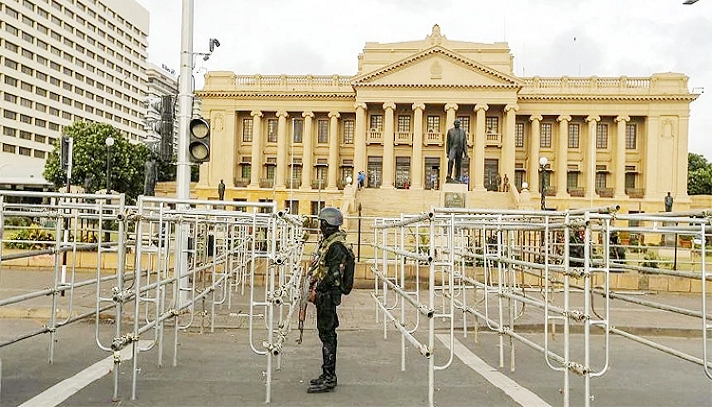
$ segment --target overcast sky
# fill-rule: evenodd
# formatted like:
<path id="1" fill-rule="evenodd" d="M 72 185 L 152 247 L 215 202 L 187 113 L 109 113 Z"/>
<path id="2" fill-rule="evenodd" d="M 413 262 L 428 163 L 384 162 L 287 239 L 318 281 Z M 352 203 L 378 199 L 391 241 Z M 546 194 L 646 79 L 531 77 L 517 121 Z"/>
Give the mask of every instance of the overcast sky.
<path id="1" fill-rule="evenodd" d="M 226 70 L 241 74 L 329 74 L 354 75 L 357 69 L 357 57 L 367 42 L 394 42 L 420 40 L 430 33 L 434 24 L 440 24 L 442 34 L 451 40 L 488 43 L 507 41 L 514 56 L 515 74 L 519 76 L 647 76 L 657 72 L 679 72 L 689 76 L 689 89 L 704 88 L 705 92 L 691 105 L 689 152 L 700 153 L 712 161 L 712 27 L 712 0 L 701 0 L 695 5 L 683 5 L 681 0 L 510 0 L 506 1 L 450 0 L 195 0 L 194 37 L 194 52 L 206 52 L 209 38 L 218 38 L 221 44 L 207 63 L 197 58 L 195 74 L 198 90 L 202 85 L 202 77 L 206 70 Z M 150 11 L 149 61 L 160 66 L 164 64 L 178 71 L 180 54 L 181 0 L 136 0 Z"/>

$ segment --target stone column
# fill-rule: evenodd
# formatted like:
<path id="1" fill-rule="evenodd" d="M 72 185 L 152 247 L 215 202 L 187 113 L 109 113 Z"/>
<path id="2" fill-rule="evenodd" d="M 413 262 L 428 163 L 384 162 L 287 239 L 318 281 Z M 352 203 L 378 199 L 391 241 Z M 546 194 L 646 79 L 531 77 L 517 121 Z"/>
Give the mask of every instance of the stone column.
<path id="1" fill-rule="evenodd" d="M 488 109 L 488 105 L 483 103 L 479 103 L 475 106 L 474 110 L 476 114 L 476 126 L 475 137 L 473 145 L 473 151 L 470 158 L 470 177 L 474 192 L 475 191 L 485 191 L 484 184 L 484 168 L 485 156 L 486 134 L 486 112 Z"/>
<path id="2" fill-rule="evenodd" d="M 259 188 L 259 183 L 263 161 L 262 140 L 261 119 L 264 114 L 260 111 L 252 111 L 251 115 L 253 119 L 252 147 L 251 156 L 251 179 L 249 188 Z"/>
<path id="3" fill-rule="evenodd" d="M 626 152 L 626 144 L 625 140 L 626 136 L 626 128 L 627 122 L 631 119 L 627 116 L 618 116 L 615 120 L 617 124 L 617 128 L 615 152 L 615 161 L 614 166 L 611 171 L 615 174 L 615 192 L 614 197 L 617 201 L 626 197 L 625 190 L 625 174 Z"/>
<path id="4" fill-rule="evenodd" d="M 390 189 L 394 188 L 394 176 L 395 172 L 394 157 L 394 111 L 396 107 L 395 103 L 391 102 L 383 103 L 383 107 L 385 114 L 383 140 L 383 158 L 382 189 Z"/>
<path id="5" fill-rule="evenodd" d="M 586 118 L 588 126 L 586 150 L 584 154 L 584 160 L 583 171 L 585 183 L 584 184 L 586 188 L 585 197 L 591 199 L 595 198 L 595 179 L 596 157 L 596 133 L 598 121 L 600 121 L 600 117 L 591 115 Z"/>
<path id="6" fill-rule="evenodd" d="M 338 119 L 340 115 L 337 111 L 333 111 L 328 114 L 330 120 L 329 133 L 329 149 L 328 162 L 329 164 L 327 178 L 327 190 L 334 190 L 338 189 L 337 182 L 337 171 L 339 167 L 338 156 L 339 143 L 338 132 Z"/>
<path id="7" fill-rule="evenodd" d="M 287 153 L 288 155 L 287 146 L 287 121 L 288 113 L 285 111 L 278 111 L 276 115 L 278 117 L 277 152 L 277 164 L 275 176 L 275 188 L 279 189 L 283 189 L 287 186 L 285 182 L 287 169 Z"/>
<path id="8" fill-rule="evenodd" d="M 313 168 L 313 138 L 312 134 L 313 130 L 313 123 L 314 113 L 310 111 L 306 111 L 301 114 L 304 119 L 302 138 L 303 149 L 302 166 L 302 180 L 300 189 L 307 190 L 311 189 L 311 180 Z"/>
<path id="9" fill-rule="evenodd" d="M 679 125 L 677 139 L 677 157 L 674 175 L 674 190 L 672 192 L 674 200 L 687 195 L 687 178 L 688 168 L 689 120 L 689 116 L 680 116 L 679 121 Z"/>
<path id="10" fill-rule="evenodd" d="M 211 112 L 212 136 L 213 140 L 221 140 L 220 154 L 213 153 L 210 161 L 201 167 L 207 167 L 208 177 L 207 182 L 204 186 L 217 187 L 222 178 L 228 187 L 234 187 L 236 159 L 236 111 L 224 111 L 220 110 Z M 213 142 L 213 151 L 216 151 L 216 146 Z"/>
<path id="11" fill-rule="evenodd" d="M 515 149 L 516 113 L 519 109 L 518 104 L 510 104 L 505 106 L 506 122 L 506 130 L 502 136 L 502 150 L 501 157 L 503 172 L 502 178 L 507 175 L 511 185 L 514 186 L 515 175 Z"/>
<path id="12" fill-rule="evenodd" d="M 562 115 L 557 118 L 559 125 L 559 136 L 557 145 L 558 149 L 556 157 L 557 169 L 557 195 L 556 193 L 557 198 L 564 198 L 568 197 L 567 188 L 568 160 L 567 156 L 568 148 L 568 140 L 569 136 L 568 134 L 569 124 L 572 116 Z"/>
<path id="13" fill-rule="evenodd" d="M 445 105 L 446 117 L 446 123 L 445 130 L 443 136 L 443 141 L 444 145 L 443 152 L 441 163 L 440 178 L 440 185 L 442 186 L 446 181 L 448 176 L 452 174 L 447 174 L 448 164 L 447 137 L 447 131 L 454 126 L 454 121 L 456 117 L 456 113 L 458 108 L 458 105 L 454 103 L 448 103 Z"/>
<path id="14" fill-rule="evenodd" d="M 414 112 L 413 135 L 413 151 L 411 163 L 411 181 L 410 179 L 411 189 L 423 189 L 423 184 L 424 176 L 423 169 L 424 165 L 423 158 L 423 114 L 425 107 L 425 103 L 415 103 L 411 106 Z"/>
<path id="15" fill-rule="evenodd" d="M 354 106 L 356 112 L 355 129 L 354 152 L 354 172 L 353 181 L 354 185 L 357 185 L 357 175 L 360 170 L 366 172 L 366 134 L 368 125 L 367 122 L 367 105 L 363 102 L 356 102 Z"/>
<path id="16" fill-rule="evenodd" d="M 645 160 L 643 164 L 644 168 L 643 172 L 645 192 L 645 198 L 656 198 L 660 195 L 658 189 L 658 166 L 660 165 L 658 161 L 658 153 L 660 133 L 660 116 L 654 116 L 652 117 L 648 116 L 646 125 Z"/>
<path id="17" fill-rule="evenodd" d="M 529 146 L 528 178 L 529 190 L 534 193 L 540 192 L 539 185 L 539 167 L 540 145 L 540 123 L 543 118 L 541 115 L 535 114 L 530 117 L 531 125 L 531 134 Z"/>

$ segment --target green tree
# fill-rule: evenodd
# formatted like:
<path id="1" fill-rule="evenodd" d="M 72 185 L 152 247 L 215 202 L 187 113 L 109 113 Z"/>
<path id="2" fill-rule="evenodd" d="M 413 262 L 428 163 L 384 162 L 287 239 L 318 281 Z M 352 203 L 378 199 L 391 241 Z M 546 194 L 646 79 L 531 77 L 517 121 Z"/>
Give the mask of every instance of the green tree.
<path id="1" fill-rule="evenodd" d="M 143 193 L 144 187 L 144 173 L 145 163 L 150 153 L 149 149 L 143 144 L 131 144 L 116 128 L 107 124 L 78 121 L 70 126 L 64 128 L 63 134 L 73 138 L 74 147 L 73 152 L 72 185 L 84 186 L 89 193 L 106 188 L 108 147 L 105 140 L 110 136 L 115 140 L 113 145 L 110 149 L 111 157 L 111 190 L 124 193 L 133 201 L 137 196 Z M 59 141 L 55 144 L 55 148 L 50 154 L 45 165 L 44 177 L 58 188 L 66 185 L 66 172 L 59 166 Z"/>
<path id="2" fill-rule="evenodd" d="M 694 153 L 688 153 L 688 195 L 708 195 L 712 194 L 712 166 L 702 155 Z"/>

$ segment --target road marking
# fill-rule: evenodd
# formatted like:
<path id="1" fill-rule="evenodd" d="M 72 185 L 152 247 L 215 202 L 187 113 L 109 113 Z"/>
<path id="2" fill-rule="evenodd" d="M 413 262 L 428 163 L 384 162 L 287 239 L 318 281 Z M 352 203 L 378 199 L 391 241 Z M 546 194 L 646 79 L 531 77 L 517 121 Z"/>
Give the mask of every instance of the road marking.
<path id="1" fill-rule="evenodd" d="M 547 403 L 537 395 L 506 376 L 493 367 L 489 365 L 473 353 L 464 345 L 456 339 L 454 341 L 454 354 L 464 363 L 491 383 L 503 391 L 516 402 L 523 406 L 529 406 L 552 407 Z M 437 334 L 437 338 L 449 349 L 450 341 L 449 335 Z"/>
<path id="2" fill-rule="evenodd" d="M 20 407 L 53 407 L 58 405 L 88 385 L 113 371 L 114 363 L 112 355 L 90 366 L 73 376 L 53 386 L 19 406 Z M 126 347 L 120 351 L 120 360 L 124 361 L 132 359 L 132 347 Z M 139 347 L 146 348 L 151 341 L 139 341 Z"/>

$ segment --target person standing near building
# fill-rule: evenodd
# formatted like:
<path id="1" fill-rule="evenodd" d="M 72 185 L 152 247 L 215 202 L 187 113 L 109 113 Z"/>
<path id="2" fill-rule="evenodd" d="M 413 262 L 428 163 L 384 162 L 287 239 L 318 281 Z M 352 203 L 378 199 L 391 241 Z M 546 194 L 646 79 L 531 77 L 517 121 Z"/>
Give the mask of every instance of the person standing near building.
<path id="1" fill-rule="evenodd" d="M 359 171 L 358 176 L 357 174 L 358 189 L 362 189 L 364 187 L 365 179 L 365 175 L 364 171 Z"/>
<path id="2" fill-rule="evenodd" d="M 318 263 L 314 276 L 317 282 L 314 290 L 310 295 L 310 300 L 315 303 L 317 311 L 317 325 L 319 337 L 322 343 L 322 372 L 319 377 L 310 381 L 309 393 L 321 393 L 333 390 L 337 385 L 336 367 L 337 337 L 336 329 L 339 325 L 336 309 L 341 303 L 341 294 L 349 294 L 353 285 L 354 255 L 351 249 L 346 246 L 346 233 L 339 229 L 343 222 L 343 215 L 337 208 L 327 207 L 320 212 L 318 217 L 322 236 L 317 252 Z"/>
<path id="3" fill-rule="evenodd" d="M 672 211 L 673 203 L 673 199 L 670 192 L 668 192 L 667 195 L 664 200 L 665 210 L 666 212 L 670 212 Z"/>

